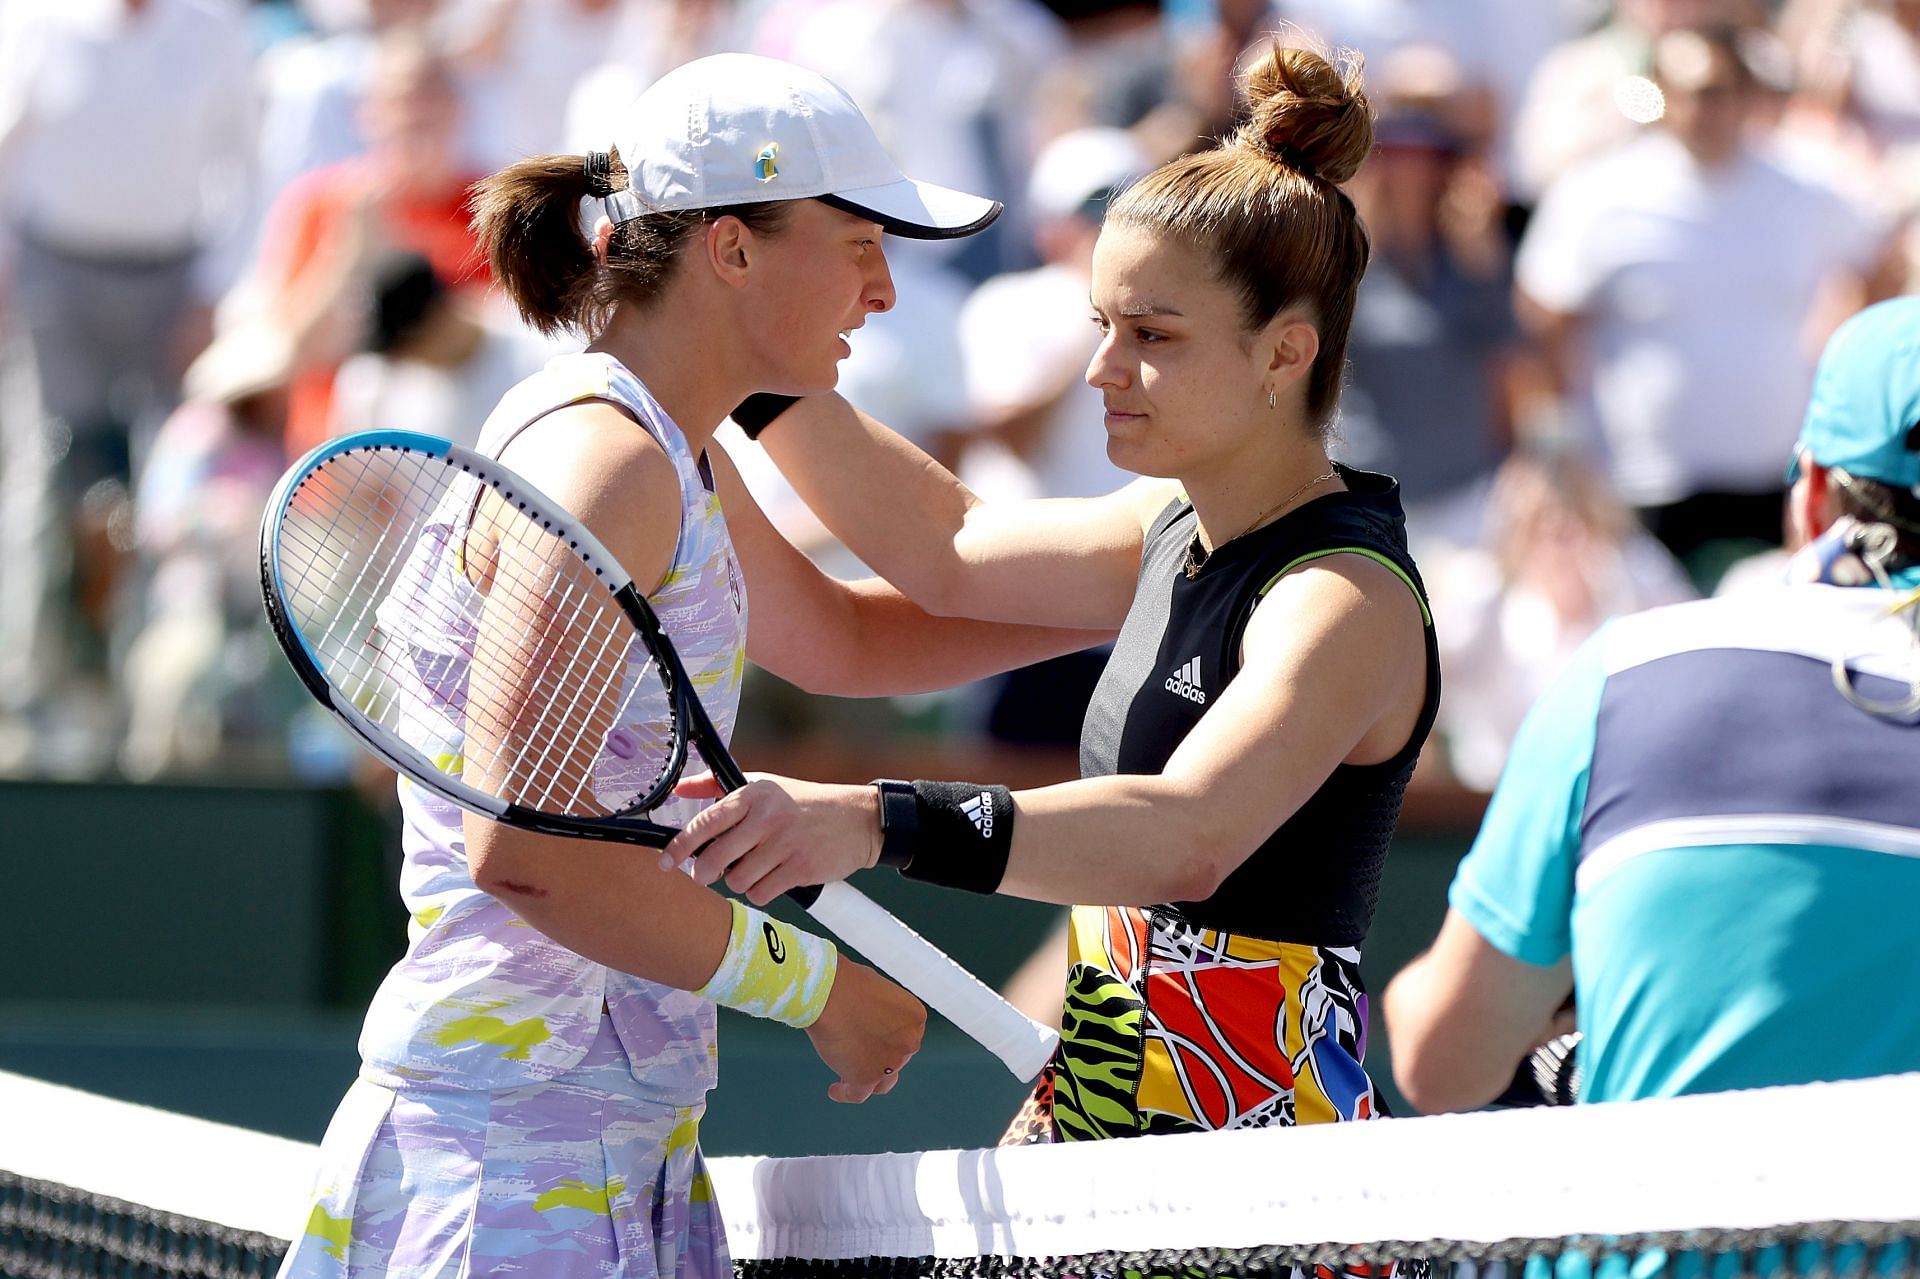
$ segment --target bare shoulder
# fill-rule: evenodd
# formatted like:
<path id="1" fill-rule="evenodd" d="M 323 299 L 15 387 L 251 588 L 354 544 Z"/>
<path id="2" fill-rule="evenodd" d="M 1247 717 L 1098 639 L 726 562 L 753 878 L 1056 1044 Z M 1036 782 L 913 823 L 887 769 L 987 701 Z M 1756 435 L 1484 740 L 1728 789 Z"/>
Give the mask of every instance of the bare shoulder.
<path id="1" fill-rule="evenodd" d="M 1255 609 L 1246 632 L 1247 649 L 1274 643 L 1296 643 L 1303 638 L 1318 636 L 1356 644 L 1364 653 L 1397 657 L 1423 651 L 1427 609 L 1412 580 L 1391 563 L 1360 552 L 1338 552 L 1299 566 L 1275 581 Z"/>
<path id="2" fill-rule="evenodd" d="M 1426 609 L 1411 580 L 1390 564 L 1358 552 L 1341 552 L 1313 561 L 1281 577 L 1255 609 L 1242 642 L 1243 669 L 1263 671 L 1275 685 L 1312 689 L 1329 696 L 1362 731 L 1344 762 L 1362 765 L 1380 763 L 1398 754 L 1410 739 L 1423 715 L 1427 688 Z"/>
<path id="3" fill-rule="evenodd" d="M 592 401 L 559 409 L 527 427 L 502 453 L 501 459 L 582 522 L 602 541 L 637 583 L 649 589 L 663 577 L 670 565 L 681 522 L 678 479 L 672 460 L 650 434 L 620 409 L 606 402 Z"/>

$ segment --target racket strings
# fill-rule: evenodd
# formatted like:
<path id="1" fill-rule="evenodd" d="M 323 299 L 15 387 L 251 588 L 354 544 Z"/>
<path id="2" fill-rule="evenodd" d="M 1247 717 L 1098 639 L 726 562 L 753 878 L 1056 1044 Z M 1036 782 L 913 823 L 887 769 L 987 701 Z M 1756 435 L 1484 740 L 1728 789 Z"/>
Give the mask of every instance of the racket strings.
<path id="1" fill-rule="evenodd" d="M 443 459 L 389 448 L 344 454 L 313 472 L 290 500 L 279 543 L 281 579 L 294 623 L 329 681 L 372 721 L 421 751 L 442 772 L 507 801 L 551 812 L 602 816 L 650 800 L 674 769 L 674 705 L 651 654 L 637 667 L 628 661 L 637 633 L 603 581 L 566 542 L 497 495 L 481 515 L 490 487 Z M 486 523 L 498 538 L 484 595 L 468 576 L 468 523 Z M 468 724 L 474 687 L 513 690 L 511 714 L 481 709 L 484 723 Z"/>
<path id="2" fill-rule="evenodd" d="M 521 641 L 508 651 L 544 655 L 532 679 L 532 696 L 521 699 L 521 708 L 538 707 L 544 712 L 532 723 L 516 723 L 507 743 L 519 742 L 507 769 L 519 801 L 551 811 L 575 812 L 607 807 L 589 792 L 594 772 L 580 763 L 582 744 L 603 742 L 615 729 L 633 694 L 621 695 L 625 682 L 614 668 L 629 648 L 633 634 L 622 613 L 586 606 L 599 582 L 575 559 L 561 572 L 559 590 L 550 584 L 536 594 L 522 578 L 496 573 L 492 598 L 505 602 L 508 617 L 541 616 L 546 623 L 538 637 L 521 628 Z M 520 666 L 503 663 L 493 673 L 525 687 L 525 676 Z"/>
<path id="3" fill-rule="evenodd" d="M 630 807 L 655 791 L 671 770 L 672 702 L 650 654 L 638 669 L 627 664 L 637 634 L 595 573 L 544 529 L 526 521 L 509 527 L 519 546 L 503 548 L 488 599 L 505 617 L 519 622 L 515 643 L 475 650 L 476 675 L 521 690 L 512 731 L 499 740 L 514 801 L 547 811 L 603 815 Z M 521 574 L 511 570 L 530 559 L 541 571 Z M 532 617 L 541 621 L 537 632 L 527 624 Z"/>
<path id="4" fill-rule="evenodd" d="M 351 675 L 362 691 L 354 699 L 365 708 L 369 701 L 405 707 L 414 699 L 395 696 L 387 675 L 395 655 L 385 652 L 387 633 L 369 626 L 369 614 L 388 598 L 400 559 L 394 534 L 396 529 L 411 531 L 421 526 L 420 512 L 440 507 L 430 490 L 414 501 L 369 503 L 363 496 L 373 491 L 391 496 L 395 485 L 370 483 L 369 466 L 363 457 L 336 493 L 315 488 L 340 513 L 335 523 L 367 548 L 364 558 L 352 552 L 312 557 L 311 563 L 327 565 L 341 580 L 343 602 L 359 597 L 359 607 L 340 607 L 333 622 L 322 631 L 318 646 L 335 658 L 335 670 Z M 524 757 L 529 749 L 544 748 L 543 757 L 551 757 L 555 737 L 569 736 L 563 731 L 530 735 L 521 752 L 522 761 L 505 788 L 516 793 L 506 798 L 525 799 L 529 789 L 549 805 L 556 798 L 553 786 L 541 783 L 539 766 L 529 767 Z M 437 614 L 431 611 L 434 595 L 414 593 L 409 602 L 417 609 L 424 605 L 430 609 L 424 620 L 430 628 L 455 635 L 472 627 L 473 617 L 464 610 L 452 610 L 443 596 Z M 550 705 L 557 689 L 579 674 L 576 661 L 556 671 L 550 661 L 546 672 L 534 680 L 535 701 Z M 577 606 L 549 614 L 550 631 L 563 624 L 579 625 Z M 408 519 L 366 518 L 377 506 L 406 513 Z M 539 640 L 523 628 L 519 652 L 535 651 Z M 346 635 L 366 637 L 364 643 L 351 647 L 341 642 L 342 621 Z M 576 721 L 584 724 L 590 712 L 580 710 L 581 698 L 572 700 Z M 610 635 L 603 618 L 598 630 L 604 637 Z M 355 558 L 363 558 L 359 571 L 351 569 Z M 387 572 L 371 572 L 384 562 Z"/>
<path id="5" fill-rule="evenodd" d="M 310 647 L 319 655 L 324 670 L 364 713 L 379 722 L 397 695 L 375 615 L 406 563 L 403 546 L 410 547 L 409 531 L 419 525 L 432 496 L 415 481 L 403 487 L 394 472 L 375 474 L 362 457 L 352 454 L 313 473 L 295 496 L 282 532 L 281 560 L 292 603 Z M 298 565 L 299 572 L 285 572 L 290 563 Z"/>

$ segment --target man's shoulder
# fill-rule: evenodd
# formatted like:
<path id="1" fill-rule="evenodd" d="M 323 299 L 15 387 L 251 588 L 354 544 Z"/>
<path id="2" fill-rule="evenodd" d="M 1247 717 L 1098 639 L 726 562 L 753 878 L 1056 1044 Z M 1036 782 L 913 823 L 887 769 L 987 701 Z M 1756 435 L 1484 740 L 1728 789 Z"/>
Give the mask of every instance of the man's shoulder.
<path id="1" fill-rule="evenodd" d="M 1753 650 L 1794 653 L 1826 659 L 1859 622 L 1872 618 L 1884 605 L 1876 590 L 1800 583 L 1756 585 L 1725 595 L 1667 605 L 1613 619 L 1595 637 L 1603 667 L 1609 676 L 1666 657 L 1713 649 Z"/>

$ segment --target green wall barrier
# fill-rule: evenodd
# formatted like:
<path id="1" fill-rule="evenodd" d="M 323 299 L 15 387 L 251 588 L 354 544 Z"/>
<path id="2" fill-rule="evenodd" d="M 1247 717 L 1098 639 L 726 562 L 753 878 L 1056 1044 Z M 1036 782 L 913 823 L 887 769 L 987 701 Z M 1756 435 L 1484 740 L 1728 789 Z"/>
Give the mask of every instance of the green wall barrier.
<path id="1" fill-rule="evenodd" d="M 395 888 L 398 838 L 394 822 L 350 791 L 260 786 L 193 786 L 0 782 L 0 864 L 6 868 L 9 925 L 0 935 L 0 1067 L 184 1112 L 315 1141 L 354 1071 L 359 1012 L 405 939 Z M 710 1104 L 705 1141 L 714 1153 L 798 1154 L 977 1146 L 994 1142 L 1025 1091 L 986 1051 L 939 1023 L 894 1094 L 860 1107 L 837 1106 L 824 1097 L 830 1078 L 799 1032 L 726 1013 L 722 1025 L 722 1080 Z M 1051 931 L 1059 912 L 1035 903 L 944 892 L 888 874 L 869 873 L 858 884 L 990 983 L 1002 983 Z M 1373 991 L 1434 936 L 1465 836 L 1403 837 L 1391 855 L 1364 969 Z M 1390 1056 L 1376 1016 L 1368 1063 L 1391 1108 L 1406 1113 L 1390 1077 Z"/>

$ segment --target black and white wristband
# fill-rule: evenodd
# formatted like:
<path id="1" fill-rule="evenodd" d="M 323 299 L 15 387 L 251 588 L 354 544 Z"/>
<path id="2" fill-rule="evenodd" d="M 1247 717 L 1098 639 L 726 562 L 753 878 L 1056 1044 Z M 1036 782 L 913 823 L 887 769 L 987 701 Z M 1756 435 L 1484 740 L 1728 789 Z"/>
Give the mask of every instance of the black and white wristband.
<path id="1" fill-rule="evenodd" d="M 756 393 L 740 403 L 730 415 L 734 421 L 750 439 L 756 439 L 762 431 L 796 402 L 799 397 L 768 393 Z"/>
<path id="2" fill-rule="evenodd" d="M 897 867 L 908 878 L 984 894 L 995 893 L 1004 875 L 1011 847 L 1014 813 L 1011 791 L 1003 786 L 918 780 L 910 783 L 885 778 L 875 782 L 880 807 L 882 842 L 879 864 Z"/>

